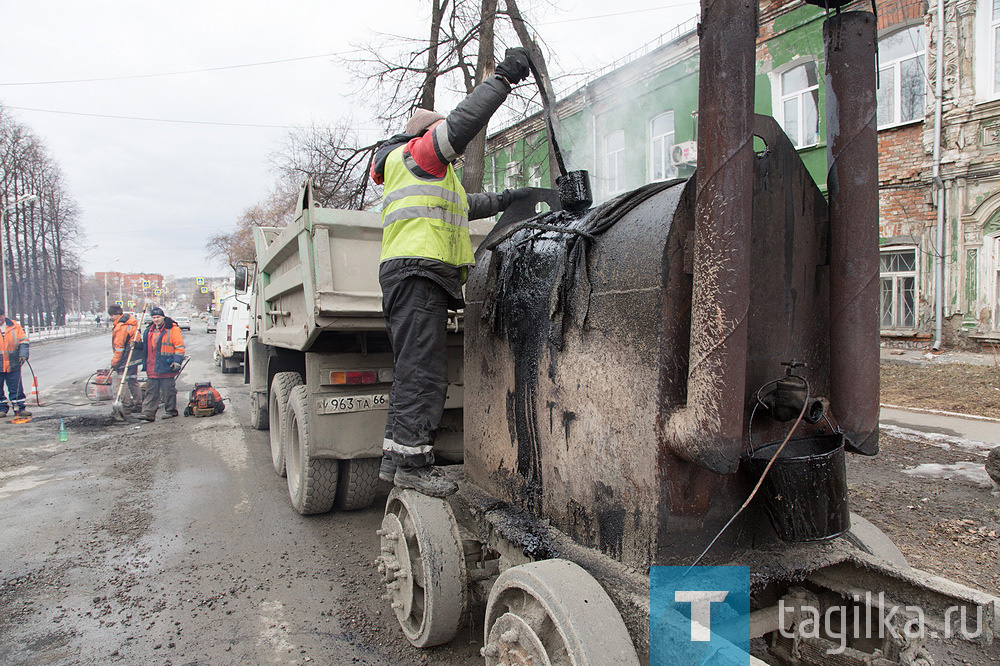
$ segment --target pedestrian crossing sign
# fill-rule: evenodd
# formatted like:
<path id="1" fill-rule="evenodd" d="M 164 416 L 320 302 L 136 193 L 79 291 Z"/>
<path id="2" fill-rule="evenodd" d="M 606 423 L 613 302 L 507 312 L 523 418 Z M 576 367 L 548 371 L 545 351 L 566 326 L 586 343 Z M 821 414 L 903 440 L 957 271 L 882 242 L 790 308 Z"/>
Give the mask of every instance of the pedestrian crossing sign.
<path id="1" fill-rule="evenodd" d="M 137 303 L 133 300 L 129 300 L 128 303 L 128 307 L 130 308 L 134 308 L 136 304 Z"/>
<path id="2" fill-rule="evenodd" d="M 113 302 L 120 307 L 124 305 L 123 301 L 119 300 L 117 300 Z"/>
<path id="3" fill-rule="evenodd" d="M 206 280 L 202 277 L 198 277 L 197 279 L 196 277 L 196 284 L 199 285 L 204 285 Z"/>
<path id="4" fill-rule="evenodd" d="M 142 288 L 145 289 L 149 289 L 150 287 L 150 281 L 148 280 L 143 280 L 142 283 Z"/>
<path id="5" fill-rule="evenodd" d="M 162 293 L 162 289 L 156 289 L 155 288 L 154 293 L 156 296 L 160 296 Z"/>
<path id="6" fill-rule="evenodd" d="M 201 292 L 201 293 L 205 294 L 208 293 L 208 288 L 204 286 L 202 286 L 200 290 Z"/>

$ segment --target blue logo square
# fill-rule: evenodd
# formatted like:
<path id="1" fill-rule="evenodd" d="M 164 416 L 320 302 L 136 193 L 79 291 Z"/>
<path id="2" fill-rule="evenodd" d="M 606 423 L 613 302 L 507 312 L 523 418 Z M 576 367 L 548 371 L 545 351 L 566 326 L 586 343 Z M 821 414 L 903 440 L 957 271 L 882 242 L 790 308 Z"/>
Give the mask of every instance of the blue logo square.
<path id="1" fill-rule="evenodd" d="M 751 567 L 677 567 L 655 566 L 651 568 L 650 589 L 650 645 L 651 665 L 696 666 L 700 664 L 733 664 L 752 663 L 753 659 L 745 650 L 748 637 L 740 635 L 737 620 L 751 612 Z"/>

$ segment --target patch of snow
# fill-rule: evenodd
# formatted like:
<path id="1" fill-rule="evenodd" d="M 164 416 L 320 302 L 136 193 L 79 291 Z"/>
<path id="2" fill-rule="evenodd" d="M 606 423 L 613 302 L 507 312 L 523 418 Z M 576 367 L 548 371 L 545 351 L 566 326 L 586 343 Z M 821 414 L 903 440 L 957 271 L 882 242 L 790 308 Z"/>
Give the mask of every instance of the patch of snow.
<path id="1" fill-rule="evenodd" d="M 904 470 L 904 473 L 914 476 L 949 480 L 957 478 L 967 480 L 985 488 L 993 488 L 993 483 L 985 470 L 985 465 L 972 462 L 960 462 L 952 464 L 946 464 L 926 463 L 910 469 Z"/>
<path id="2" fill-rule="evenodd" d="M 926 443 L 936 447 L 948 450 L 954 447 L 972 452 L 976 455 L 985 457 L 991 449 L 1000 446 L 996 443 L 968 440 L 937 433 L 931 433 L 885 424 L 880 424 L 880 429 L 890 436 L 917 443 Z"/>

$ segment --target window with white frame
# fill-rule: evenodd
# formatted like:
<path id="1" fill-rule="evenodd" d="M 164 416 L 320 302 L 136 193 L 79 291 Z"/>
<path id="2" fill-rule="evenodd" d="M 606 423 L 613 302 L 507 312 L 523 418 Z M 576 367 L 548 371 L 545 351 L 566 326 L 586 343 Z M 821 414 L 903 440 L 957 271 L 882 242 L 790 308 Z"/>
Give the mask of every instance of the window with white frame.
<path id="1" fill-rule="evenodd" d="M 650 179 L 654 182 L 676 177 L 677 170 L 671 159 L 672 149 L 675 142 L 674 119 L 674 111 L 668 111 L 653 118 L 650 122 L 650 146 L 651 152 Z"/>
<path id="2" fill-rule="evenodd" d="M 917 267 L 916 248 L 892 248 L 882 250 L 880 254 L 880 325 L 882 329 L 915 329 L 917 318 L 917 287 L 916 283 Z"/>
<path id="3" fill-rule="evenodd" d="M 1000 98 L 1000 0 L 977 0 L 975 38 L 975 92 L 977 101 L 985 101 Z"/>
<path id="4" fill-rule="evenodd" d="M 817 63 L 813 61 L 808 61 L 785 71 L 779 74 L 779 100 L 780 124 L 796 148 L 802 148 L 819 144 L 819 120 L 818 105 L 819 97 Z"/>
<path id="5" fill-rule="evenodd" d="M 880 128 L 922 120 L 924 116 L 925 85 L 926 81 L 925 64 L 924 26 L 916 25 L 880 37 L 878 43 L 878 62 L 877 121 Z"/>
<path id="6" fill-rule="evenodd" d="M 529 182 L 529 187 L 540 188 L 542 187 L 541 166 L 536 164 L 531 167 Z"/>
<path id="7" fill-rule="evenodd" d="M 605 136 L 605 174 L 609 195 L 624 191 L 625 187 L 624 169 L 625 153 L 625 137 L 624 130 L 620 130 Z"/>
<path id="8" fill-rule="evenodd" d="M 989 274 L 991 297 L 992 320 L 994 329 L 1000 330 L 1000 235 L 988 237 L 987 241 L 989 244 L 991 257 Z"/>

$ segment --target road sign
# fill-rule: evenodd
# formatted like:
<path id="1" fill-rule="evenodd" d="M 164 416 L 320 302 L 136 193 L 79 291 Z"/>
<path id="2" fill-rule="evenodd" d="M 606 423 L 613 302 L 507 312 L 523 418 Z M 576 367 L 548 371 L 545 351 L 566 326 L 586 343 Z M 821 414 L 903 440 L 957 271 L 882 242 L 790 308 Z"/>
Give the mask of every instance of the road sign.
<path id="1" fill-rule="evenodd" d="M 134 300 L 129 300 L 128 303 L 128 307 L 130 308 L 134 308 L 136 303 Z"/>
<path id="2" fill-rule="evenodd" d="M 142 283 L 142 288 L 145 289 L 149 289 L 150 287 L 150 281 L 148 280 L 143 280 Z"/>
<path id="3" fill-rule="evenodd" d="M 113 302 L 120 307 L 124 305 L 123 301 L 121 300 L 117 300 Z"/>
<path id="4" fill-rule="evenodd" d="M 196 277 L 196 284 L 199 285 L 204 285 L 206 280 L 202 277 L 198 277 L 197 279 Z M 203 293 L 205 293 L 204 290 Z"/>
<path id="5" fill-rule="evenodd" d="M 204 286 L 202 286 L 200 290 L 201 292 L 201 293 L 205 294 L 208 293 L 208 288 Z"/>
<path id="6" fill-rule="evenodd" d="M 156 296 L 160 296 L 162 293 L 162 289 L 156 289 L 155 288 L 154 293 Z"/>

